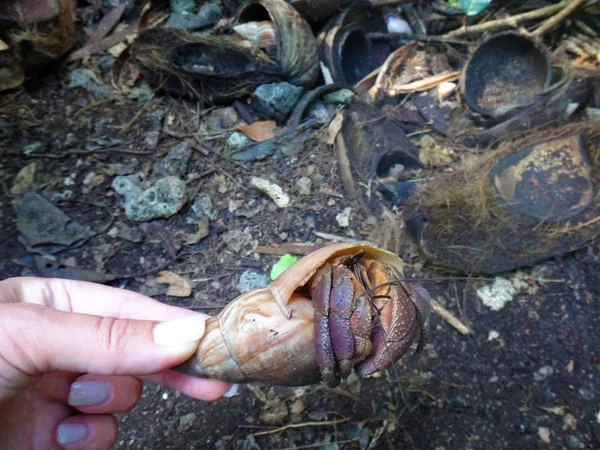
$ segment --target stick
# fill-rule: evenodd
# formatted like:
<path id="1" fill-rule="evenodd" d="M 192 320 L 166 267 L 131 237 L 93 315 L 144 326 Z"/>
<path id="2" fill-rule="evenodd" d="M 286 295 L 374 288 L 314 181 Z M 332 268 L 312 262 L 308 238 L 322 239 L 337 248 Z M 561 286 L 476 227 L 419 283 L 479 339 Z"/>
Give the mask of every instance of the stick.
<path id="1" fill-rule="evenodd" d="M 489 31 L 494 31 L 505 28 L 517 28 L 522 22 L 547 17 L 560 11 L 571 2 L 567 0 L 557 4 L 502 19 L 488 21 L 483 23 L 471 26 L 464 26 L 442 36 L 442 37 L 446 38 L 469 35 Z"/>
<path id="2" fill-rule="evenodd" d="M 295 254 L 304 255 L 317 250 L 323 247 L 323 245 L 316 244 L 300 243 L 284 243 L 284 244 L 268 246 L 257 246 L 254 250 L 255 253 L 272 255 L 276 255 Z"/>
<path id="3" fill-rule="evenodd" d="M 587 0 L 573 0 L 559 12 L 542 23 L 540 27 L 536 29 L 533 33 L 534 36 L 541 36 L 548 31 L 555 27 L 563 21 L 580 6 Z"/>
<path id="4" fill-rule="evenodd" d="M 472 330 L 461 322 L 458 318 L 440 304 L 440 303 L 433 299 L 431 299 L 431 305 L 433 310 L 441 317 L 445 320 L 453 327 L 463 335 L 467 335 L 472 333 Z"/>
<path id="5" fill-rule="evenodd" d="M 335 425 L 346 422 L 350 419 L 339 419 L 337 420 L 326 421 L 318 422 L 308 422 L 293 424 L 289 424 L 285 426 L 271 430 L 255 433 L 254 432 L 254 436 L 258 436 L 276 433 L 284 431 L 287 429 L 298 428 L 310 426 L 324 426 Z"/>

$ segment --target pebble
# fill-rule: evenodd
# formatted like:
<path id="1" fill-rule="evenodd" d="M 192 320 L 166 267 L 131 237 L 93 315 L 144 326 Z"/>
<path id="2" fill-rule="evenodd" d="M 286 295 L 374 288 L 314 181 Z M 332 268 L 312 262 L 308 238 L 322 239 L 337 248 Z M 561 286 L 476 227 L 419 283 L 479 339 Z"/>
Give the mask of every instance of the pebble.
<path id="1" fill-rule="evenodd" d="M 483 286 L 477 290 L 477 294 L 484 304 L 494 311 L 501 310 L 508 302 L 512 301 L 517 292 L 517 291 L 509 280 L 501 277 L 496 277 L 492 286 Z"/>
<path id="2" fill-rule="evenodd" d="M 300 177 L 296 182 L 296 187 L 298 190 L 299 194 L 304 196 L 308 196 L 311 194 L 312 186 L 312 181 L 310 178 L 306 177 Z"/>
<path id="3" fill-rule="evenodd" d="M 546 427 L 539 427 L 538 430 L 538 434 L 541 440 L 545 443 L 549 443 L 551 442 L 550 435 L 550 429 Z"/>
<path id="4" fill-rule="evenodd" d="M 347 228 L 350 224 L 350 220 L 352 209 L 351 207 L 347 207 L 340 213 L 336 215 L 336 220 L 339 226 L 343 228 Z"/>
<path id="5" fill-rule="evenodd" d="M 196 421 L 197 417 L 195 413 L 190 413 L 184 415 L 180 417 L 178 429 L 179 432 L 184 432 L 188 430 L 193 427 L 195 421 Z"/>
<path id="6" fill-rule="evenodd" d="M 249 145 L 250 145 L 251 141 L 248 137 L 239 131 L 234 131 L 229 137 L 227 141 L 228 145 L 232 148 L 236 150 L 240 150 Z"/>
<path id="7" fill-rule="evenodd" d="M 110 94 L 110 90 L 107 86 L 100 84 L 95 74 L 91 70 L 85 69 L 74 69 L 70 74 L 70 82 L 67 88 L 75 88 L 80 87 L 86 90 L 90 93 L 97 99 L 102 99 L 107 98 Z"/>
<path id="8" fill-rule="evenodd" d="M 496 331 L 493 330 L 489 332 L 488 337 L 488 342 L 496 339 L 501 335 Z"/>
<path id="9" fill-rule="evenodd" d="M 37 164 L 33 162 L 24 167 L 19 171 L 14 180 L 10 192 L 12 195 L 16 195 L 21 194 L 32 188 L 34 183 Z"/>
<path id="10" fill-rule="evenodd" d="M 171 0 L 170 4 L 172 12 L 178 14 L 188 14 L 192 11 L 195 6 L 195 0 Z"/>
<path id="11" fill-rule="evenodd" d="M 139 83 L 133 88 L 129 94 L 129 98 L 132 99 L 139 100 L 140 102 L 144 102 L 148 101 L 151 97 L 153 92 L 151 86 L 146 82 L 144 81 Z"/>
<path id="12" fill-rule="evenodd" d="M 268 117 L 279 121 L 283 120 L 291 111 L 299 100 L 303 92 L 303 88 L 284 82 L 274 82 L 276 83 L 265 84 L 258 87 L 252 95 L 251 105 Z"/>
<path id="13" fill-rule="evenodd" d="M 542 367 L 534 374 L 534 380 L 538 382 L 543 381 L 554 373 L 554 371 L 553 367 L 547 365 Z"/>
<path id="14" fill-rule="evenodd" d="M 184 141 L 178 144 L 177 144 L 171 148 L 166 156 L 156 163 L 154 165 L 153 174 L 156 179 L 171 176 L 181 176 L 185 174 L 186 169 L 191 153 L 191 147 L 188 141 Z"/>
<path id="15" fill-rule="evenodd" d="M 245 270 L 240 277 L 237 288 L 240 293 L 244 293 L 251 290 L 257 289 L 264 288 L 268 286 L 270 281 L 268 277 L 260 273 L 249 270 Z"/>

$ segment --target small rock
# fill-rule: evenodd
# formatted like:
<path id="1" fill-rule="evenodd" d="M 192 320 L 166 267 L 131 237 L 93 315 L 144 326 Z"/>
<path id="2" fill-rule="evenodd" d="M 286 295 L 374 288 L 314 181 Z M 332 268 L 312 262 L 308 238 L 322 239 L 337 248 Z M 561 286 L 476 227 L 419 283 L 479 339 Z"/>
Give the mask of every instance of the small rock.
<path id="1" fill-rule="evenodd" d="M 164 217 L 170 217 L 179 211 L 185 204 L 187 200 L 186 184 L 177 177 L 168 177 L 160 179 L 151 187 L 142 192 L 139 185 L 139 181 L 135 182 L 132 176 L 126 177 L 116 177 L 113 181 L 112 187 L 116 192 L 124 197 L 124 206 L 127 217 L 136 221 L 147 221 L 155 218 Z"/>
<path id="2" fill-rule="evenodd" d="M 596 420 L 599 424 L 600 422 L 600 410 L 599 410 L 596 417 Z"/>
<path id="3" fill-rule="evenodd" d="M 305 405 L 302 399 L 296 399 L 292 404 L 290 408 L 290 413 L 296 415 L 298 415 L 302 413 L 305 409 Z"/>
<path id="4" fill-rule="evenodd" d="M 32 187 L 34 183 L 35 176 L 37 165 L 35 162 L 33 162 L 22 168 L 18 173 L 13 181 L 13 185 L 10 191 L 11 195 L 16 195 L 24 193 Z"/>
<path id="5" fill-rule="evenodd" d="M 577 421 L 575 417 L 570 413 L 566 413 L 563 418 L 564 428 L 567 429 L 574 431 L 577 429 Z"/>
<path id="6" fill-rule="evenodd" d="M 167 155 L 158 162 L 154 164 L 153 173 L 154 177 L 158 179 L 173 176 L 181 176 L 185 174 L 186 169 L 191 153 L 191 147 L 188 141 L 183 141 L 170 149 Z"/>
<path id="7" fill-rule="evenodd" d="M 93 188 L 100 185 L 101 184 L 105 181 L 105 177 L 92 171 L 87 174 L 83 181 L 83 184 L 88 187 Z"/>
<path id="8" fill-rule="evenodd" d="M 147 133 L 146 133 L 144 141 L 145 144 L 147 149 L 152 150 L 153 150 L 157 147 L 159 138 L 160 136 L 160 132 L 158 131 L 151 131 Z"/>
<path id="9" fill-rule="evenodd" d="M 147 102 L 151 97 L 153 93 L 151 86 L 146 82 L 142 81 L 133 88 L 129 94 L 129 98 L 132 99 L 138 100 L 142 102 Z"/>
<path id="10" fill-rule="evenodd" d="M 235 150 L 239 150 L 251 144 L 251 140 L 245 135 L 238 131 L 234 131 L 229 137 L 227 141 L 228 145 Z"/>
<path id="11" fill-rule="evenodd" d="M 131 242 L 138 243 L 143 241 L 145 234 L 143 230 L 138 227 L 130 227 L 123 223 L 118 225 L 118 230 L 116 235 L 120 238 Z"/>
<path id="12" fill-rule="evenodd" d="M 336 215 L 336 220 L 339 226 L 343 228 L 347 228 L 350 224 L 350 220 L 352 209 L 351 207 L 347 207 L 340 213 Z"/>
<path id="13" fill-rule="evenodd" d="M 252 177 L 251 184 L 269 196 L 273 200 L 277 207 L 284 208 L 288 206 L 290 202 L 290 198 L 283 190 L 280 186 L 274 183 L 262 178 L 256 177 Z"/>
<path id="14" fill-rule="evenodd" d="M 23 152 L 27 156 L 34 153 L 40 152 L 46 148 L 45 144 L 40 141 L 36 141 L 36 142 L 29 144 L 24 147 Z"/>
<path id="15" fill-rule="evenodd" d="M 203 4 L 200 8 L 197 15 L 187 14 L 181 14 L 175 13 L 171 14 L 165 26 L 167 28 L 194 30 L 200 30 L 211 26 L 217 23 L 222 17 L 222 12 L 218 4 L 213 1 L 211 1 Z"/>
<path id="16" fill-rule="evenodd" d="M 280 121 L 284 120 L 294 107 L 299 100 L 303 92 L 302 88 L 290 84 L 286 82 L 277 82 L 259 86 L 252 95 L 251 105 L 267 117 Z"/>
<path id="17" fill-rule="evenodd" d="M 250 270 L 246 270 L 240 277 L 237 288 L 240 293 L 244 293 L 251 290 L 256 289 L 264 288 L 268 286 L 270 282 L 268 277 L 264 275 Z"/>
<path id="18" fill-rule="evenodd" d="M 311 193 L 312 185 L 312 181 L 310 178 L 306 177 L 300 177 L 296 182 L 296 187 L 298 190 L 299 194 L 305 196 L 309 196 Z"/>
<path id="19" fill-rule="evenodd" d="M 439 85 L 437 89 L 439 102 L 441 102 L 447 99 L 455 90 L 457 86 L 457 84 L 456 83 L 448 82 L 444 82 Z"/>
<path id="20" fill-rule="evenodd" d="M 180 417 L 178 429 L 178 432 L 184 432 L 192 428 L 197 418 L 196 414 L 194 413 L 190 413 L 184 415 Z"/>
<path id="21" fill-rule="evenodd" d="M 212 220 L 217 219 L 217 213 L 214 208 L 212 202 L 210 195 L 206 192 L 202 192 L 198 194 L 191 208 L 196 216 L 201 219 L 205 216 Z"/>
<path id="22" fill-rule="evenodd" d="M 496 331 L 493 330 L 489 332 L 488 337 L 488 342 L 496 339 L 501 335 Z"/>
<path id="23" fill-rule="evenodd" d="M 129 163 L 110 163 L 104 166 L 103 170 L 105 174 L 109 176 L 120 175 L 128 175 L 133 173 L 136 169 L 136 165 L 133 161 Z"/>
<path id="24" fill-rule="evenodd" d="M 273 140 L 263 141 L 264 142 L 257 143 L 239 152 L 232 155 L 231 158 L 234 160 L 242 162 L 246 162 L 265 159 L 267 157 L 271 155 L 275 152 L 276 148 L 275 144 Z"/>
<path id="25" fill-rule="evenodd" d="M 575 436 L 572 435 L 568 437 L 568 444 L 569 448 L 576 450 L 579 449 L 584 449 L 585 445 L 581 442 L 580 443 L 579 439 Z"/>
<path id="26" fill-rule="evenodd" d="M 419 159 L 422 164 L 428 167 L 436 167 L 445 166 L 451 163 L 456 156 L 456 152 L 450 148 L 440 146 L 434 138 L 430 136 L 425 136 L 415 143 L 415 144 L 419 151 Z"/>
<path id="27" fill-rule="evenodd" d="M 553 367 L 549 366 L 542 366 L 534 375 L 534 380 L 538 382 L 543 381 L 554 373 L 554 371 Z"/>
<path id="28" fill-rule="evenodd" d="M 200 134 L 209 134 L 222 132 L 233 127 L 233 125 L 238 121 L 238 116 L 234 107 L 225 107 L 223 108 L 219 108 L 214 110 L 204 118 L 200 128 Z"/>
<path id="29" fill-rule="evenodd" d="M 78 68 L 72 71 L 70 75 L 70 82 L 67 88 L 75 88 L 79 87 L 83 88 L 92 94 L 97 99 L 102 99 L 107 98 L 110 94 L 110 89 L 101 83 L 96 76 L 91 70 Z"/>
<path id="30" fill-rule="evenodd" d="M 195 0 L 171 0 L 170 3 L 172 13 L 181 14 L 188 14 L 194 9 L 195 5 Z"/>
<path id="31" fill-rule="evenodd" d="M 98 58 L 98 65 L 99 69 L 103 72 L 107 72 L 111 70 L 114 64 L 115 58 L 108 54 L 107 55 L 103 55 Z"/>
<path id="32" fill-rule="evenodd" d="M 484 304 L 495 311 L 501 310 L 505 305 L 508 302 L 512 301 L 517 292 L 517 291 L 509 280 L 501 277 L 496 277 L 492 286 L 483 286 L 477 290 L 477 294 Z"/>
<path id="33" fill-rule="evenodd" d="M 77 145 L 78 141 L 77 135 L 74 133 L 68 133 L 65 140 L 65 145 L 71 148 Z"/>
<path id="34" fill-rule="evenodd" d="M 545 443 L 549 443 L 551 442 L 550 437 L 550 429 L 546 427 L 539 427 L 538 430 L 538 434 L 541 440 Z"/>

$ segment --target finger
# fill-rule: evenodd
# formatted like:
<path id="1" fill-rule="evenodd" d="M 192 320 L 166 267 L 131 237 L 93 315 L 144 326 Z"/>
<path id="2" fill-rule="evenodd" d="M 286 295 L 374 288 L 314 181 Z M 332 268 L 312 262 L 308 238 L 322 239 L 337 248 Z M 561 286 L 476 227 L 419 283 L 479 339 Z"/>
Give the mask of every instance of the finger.
<path id="1" fill-rule="evenodd" d="M 45 375 L 39 378 L 35 385 L 34 389 L 44 398 L 50 401 L 66 405 L 68 401 L 69 394 L 72 383 L 81 375 L 77 373 L 65 372 L 53 372 Z"/>
<path id="2" fill-rule="evenodd" d="M 41 305 L 62 311 L 113 317 L 163 321 L 171 320 L 183 316 L 196 314 L 195 312 L 182 308 L 163 304 L 141 294 L 130 291 L 87 282 L 58 279 L 28 278 L 24 277 L 8 279 L 0 282 L 0 303 L 29 303 Z"/>
<path id="3" fill-rule="evenodd" d="M 204 316 L 198 315 L 189 316 L 158 324 L 156 322 L 68 313 L 30 304 L 0 304 L 0 341 L 2 345 L 2 357 L 0 361 L 0 373 L 7 374 L 8 379 L 22 382 L 22 378 L 57 371 L 63 371 L 104 375 L 143 375 L 157 373 L 181 363 L 192 355 L 197 348 L 199 340 L 204 333 Z"/>
<path id="4" fill-rule="evenodd" d="M 141 380 L 132 376 L 116 376 L 110 377 L 94 375 L 85 375 L 76 379 L 70 388 L 68 399 L 68 404 L 87 414 L 107 414 L 122 413 L 130 411 L 137 405 L 141 397 L 142 391 L 142 384 Z"/>
<path id="5" fill-rule="evenodd" d="M 62 421 L 56 429 L 56 440 L 58 444 L 67 449 L 72 450 L 107 450 L 111 448 L 117 440 L 118 434 L 118 427 L 117 422 L 113 416 L 109 415 L 83 415 L 79 416 L 73 416 Z"/>
<path id="6" fill-rule="evenodd" d="M 203 379 L 184 374 L 171 370 L 167 370 L 163 372 L 142 377 L 144 381 L 157 384 L 177 390 L 191 397 L 205 401 L 213 401 L 221 397 L 228 391 L 231 386 L 229 383 L 211 379 Z"/>

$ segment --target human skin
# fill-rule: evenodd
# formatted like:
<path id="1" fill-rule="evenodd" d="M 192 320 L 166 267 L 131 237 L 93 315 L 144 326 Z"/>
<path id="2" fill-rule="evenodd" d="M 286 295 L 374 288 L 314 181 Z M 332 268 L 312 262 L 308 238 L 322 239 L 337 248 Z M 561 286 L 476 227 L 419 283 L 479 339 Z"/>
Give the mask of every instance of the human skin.
<path id="1" fill-rule="evenodd" d="M 211 401 L 221 397 L 231 385 L 217 380 L 195 378 L 168 369 L 190 358 L 204 332 L 204 322 L 208 316 L 164 304 L 137 293 L 96 284 L 55 279 L 14 278 L 0 281 L 0 448 L 5 450 L 110 449 L 118 437 L 118 426 L 113 414 L 131 411 L 141 399 L 142 381 L 163 385 L 200 400 Z"/>

